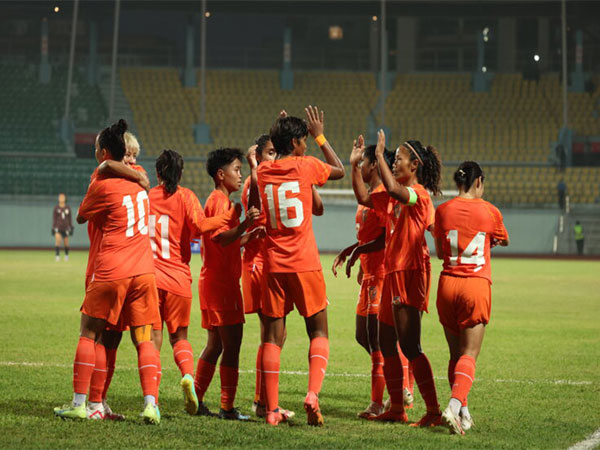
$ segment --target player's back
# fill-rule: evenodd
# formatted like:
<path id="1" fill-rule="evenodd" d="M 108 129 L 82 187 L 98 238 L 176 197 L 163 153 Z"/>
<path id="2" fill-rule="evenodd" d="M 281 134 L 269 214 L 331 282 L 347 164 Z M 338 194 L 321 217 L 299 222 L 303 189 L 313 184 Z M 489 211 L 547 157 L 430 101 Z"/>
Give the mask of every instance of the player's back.
<path id="1" fill-rule="evenodd" d="M 289 157 L 279 160 L 263 162 L 258 169 L 258 180 L 262 207 L 267 213 L 266 258 L 269 272 L 303 272 L 321 270 L 317 246 L 312 227 L 312 184 L 323 185 L 327 180 L 331 171 L 331 167 L 314 157 L 307 156 L 303 157 Z"/>
<path id="2" fill-rule="evenodd" d="M 508 235 L 504 226 L 501 213 L 494 205 L 482 199 L 472 199 L 457 197 L 437 207 L 436 211 L 435 230 L 436 235 L 443 238 L 442 252 L 444 256 L 443 273 L 456 276 L 473 276 L 485 278 L 491 282 L 491 272 L 490 257 L 491 239 L 506 239 Z"/>
<path id="3" fill-rule="evenodd" d="M 200 236 L 196 226 L 204 217 L 204 212 L 196 196 L 191 190 L 179 186 L 173 194 L 168 193 L 164 187 L 160 185 L 150 190 L 149 194 L 150 206 L 150 213 L 148 225 L 155 265 L 157 287 L 177 295 L 191 297 L 191 272 L 189 266 L 191 255 L 191 240 Z"/>
<path id="4" fill-rule="evenodd" d="M 121 178 L 112 178 L 98 177 L 92 182 L 80 209 L 80 214 L 90 220 L 100 217 L 102 232 L 102 238 L 94 269 L 94 279 L 100 281 L 107 281 L 127 278 L 141 274 L 154 272 L 147 222 L 149 213 L 148 195 L 138 184 Z"/>

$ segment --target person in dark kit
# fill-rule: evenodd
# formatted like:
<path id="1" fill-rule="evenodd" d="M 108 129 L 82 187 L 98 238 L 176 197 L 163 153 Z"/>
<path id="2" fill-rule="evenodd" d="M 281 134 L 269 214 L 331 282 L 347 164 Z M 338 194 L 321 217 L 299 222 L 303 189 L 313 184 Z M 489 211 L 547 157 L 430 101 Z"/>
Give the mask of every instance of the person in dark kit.
<path id="1" fill-rule="evenodd" d="M 68 262 L 69 248 L 69 236 L 72 236 L 73 230 L 71 208 L 66 203 L 66 198 L 65 194 L 61 193 L 58 196 L 58 204 L 54 207 L 53 216 L 53 223 L 51 232 L 55 239 L 55 258 L 57 262 L 60 260 L 60 251 L 61 241 L 64 241 L 65 253 L 64 260 Z"/>
<path id="2" fill-rule="evenodd" d="M 574 232 L 578 255 L 583 255 L 584 245 L 584 239 L 583 228 L 579 221 L 576 221 L 574 228 Z"/>
<path id="3" fill-rule="evenodd" d="M 565 183 L 563 179 L 562 179 L 558 182 L 557 186 L 558 198 L 559 207 L 563 212 L 566 208 L 566 198 L 567 188 Z"/>

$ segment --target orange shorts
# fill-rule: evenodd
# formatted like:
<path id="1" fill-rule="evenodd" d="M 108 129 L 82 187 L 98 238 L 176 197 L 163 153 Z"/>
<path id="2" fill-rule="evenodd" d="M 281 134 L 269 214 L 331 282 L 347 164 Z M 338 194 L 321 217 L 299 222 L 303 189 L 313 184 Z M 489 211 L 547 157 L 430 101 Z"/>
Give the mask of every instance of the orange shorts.
<path id="1" fill-rule="evenodd" d="M 244 304 L 244 310 L 245 314 L 258 313 L 261 309 L 261 301 L 263 277 L 264 272 L 262 268 L 253 267 L 251 271 L 244 267 L 242 270 L 242 288 Z"/>
<path id="2" fill-rule="evenodd" d="M 487 279 L 479 277 L 457 277 L 442 274 L 439 279 L 437 298 L 437 307 L 440 323 L 452 333 L 458 336 L 461 329 L 469 328 L 481 323 L 485 324 L 489 323 L 491 312 L 491 284 Z"/>
<path id="3" fill-rule="evenodd" d="M 299 312 L 304 317 L 310 317 L 326 308 L 328 303 L 326 292 L 326 288 L 322 271 L 314 271 L 295 273 L 269 273 L 264 278 L 262 302 L 262 313 L 267 316 L 277 318 L 285 317 L 289 312 L 293 310 L 295 305 Z"/>
<path id="4" fill-rule="evenodd" d="M 121 315 L 125 324 L 131 326 L 140 326 L 152 324 L 160 320 L 157 292 L 154 273 L 144 274 L 124 279 L 111 281 L 93 281 L 89 284 L 81 311 L 88 316 L 105 320 L 112 325 L 117 325 Z"/>
<path id="5" fill-rule="evenodd" d="M 188 327 L 190 320 L 192 298 L 185 297 L 176 295 L 162 289 L 158 289 L 159 308 L 161 320 L 153 325 L 153 330 L 162 330 L 164 321 L 167 325 L 168 332 L 171 334 L 175 333 L 178 328 Z"/>
<path id="6" fill-rule="evenodd" d="M 367 315 L 378 314 L 381 300 L 384 278 L 374 277 L 370 277 L 368 278 L 363 278 L 360 289 L 359 298 L 357 305 L 356 314 L 360 316 L 366 317 Z"/>
<path id="7" fill-rule="evenodd" d="M 384 281 L 380 308 L 378 315 L 378 320 L 386 325 L 394 326 L 393 305 L 405 305 L 413 307 L 421 311 L 427 312 L 430 286 L 430 277 L 431 273 L 430 269 L 416 269 L 412 270 L 397 271 L 386 274 Z"/>
<path id="8" fill-rule="evenodd" d="M 245 322 L 244 315 L 244 306 L 239 284 L 239 279 L 235 278 L 219 276 L 219 274 L 210 274 L 200 277 L 199 288 L 200 303 L 202 315 L 202 328 L 209 329 L 220 326 L 240 324 Z"/>

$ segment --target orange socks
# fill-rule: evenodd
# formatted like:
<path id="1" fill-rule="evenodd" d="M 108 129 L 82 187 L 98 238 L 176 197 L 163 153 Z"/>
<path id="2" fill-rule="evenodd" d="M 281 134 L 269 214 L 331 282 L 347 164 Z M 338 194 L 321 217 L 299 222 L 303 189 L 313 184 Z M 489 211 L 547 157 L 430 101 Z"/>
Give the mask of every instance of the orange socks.
<path id="1" fill-rule="evenodd" d="M 329 343 L 328 338 L 322 337 L 318 337 L 310 340 L 309 357 L 309 374 L 308 391 L 317 394 L 320 392 L 325 374 L 329 356 Z"/>
<path id="2" fill-rule="evenodd" d="M 279 382 L 280 360 L 281 348 L 275 344 L 269 343 L 264 343 L 262 353 L 262 376 L 264 380 L 266 399 L 267 407 L 267 411 L 273 411 L 278 408 L 278 394 Z"/>
<path id="3" fill-rule="evenodd" d="M 261 343 L 258 348 L 256 360 L 256 368 L 255 387 L 255 391 L 254 402 L 261 402 L 261 397 L 265 397 L 262 394 L 262 363 L 263 347 Z"/>
<path id="4" fill-rule="evenodd" d="M 138 360 L 138 370 L 143 393 L 144 396 L 150 395 L 156 397 L 157 391 L 157 376 L 159 361 L 157 358 L 157 352 L 152 341 L 145 341 L 138 344 L 137 348 Z"/>
<path id="5" fill-rule="evenodd" d="M 194 383 L 196 393 L 199 401 L 202 401 L 205 393 L 209 386 L 212 380 L 216 367 L 215 365 L 210 363 L 206 361 L 199 357 L 197 365 L 195 378 Z"/>
<path id="6" fill-rule="evenodd" d="M 91 379 L 94 369 L 96 360 L 95 349 L 95 344 L 94 340 L 80 336 L 77 347 L 73 367 L 73 383 L 74 393 L 81 394 L 87 395 Z"/>
<path id="7" fill-rule="evenodd" d="M 385 387 L 384 366 L 384 360 L 381 351 L 376 351 L 371 353 L 372 364 L 371 377 L 371 401 L 376 403 L 383 404 L 383 395 Z"/>
<path id="8" fill-rule="evenodd" d="M 238 367 L 233 367 L 223 366 L 221 363 L 220 367 L 221 389 L 221 408 L 227 411 L 231 410 L 234 406 L 234 402 L 236 394 L 239 375 Z"/>
<path id="9" fill-rule="evenodd" d="M 159 350 L 155 348 L 155 352 L 157 364 L 156 383 L 156 393 L 155 395 L 156 403 L 158 403 L 159 394 L 159 390 L 162 377 L 162 367 L 160 355 L 160 351 Z"/>
<path id="10" fill-rule="evenodd" d="M 90 384 L 89 401 L 99 403 L 103 400 L 102 394 L 106 383 L 107 371 L 106 350 L 104 345 L 96 343 L 95 346 L 95 365 Z"/>
<path id="11" fill-rule="evenodd" d="M 106 348 L 106 363 L 107 369 L 106 378 L 102 395 L 102 399 L 106 399 L 108 390 L 110 386 L 113 376 L 115 370 L 116 356 L 117 352 L 117 348 Z"/>
<path id="12" fill-rule="evenodd" d="M 188 374 L 193 375 L 194 371 L 193 354 L 192 348 L 190 342 L 184 339 L 180 339 L 182 340 L 177 341 L 173 347 L 173 354 L 175 362 L 179 369 L 182 377 Z"/>
<path id="13" fill-rule="evenodd" d="M 385 381 L 392 405 L 403 405 L 403 372 L 401 360 L 398 354 L 390 357 L 384 357 L 384 363 L 383 370 L 385 377 Z"/>
<path id="14" fill-rule="evenodd" d="M 427 408 L 427 412 L 434 413 L 439 413 L 440 410 L 432 371 L 430 363 L 425 354 L 421 353 L 417 358 L 412 361 L 414 374 L 420 393 L 423 398 Z"/>
<path id="15" fill-rule="evenodd" d="M 460 400 L 464 407 L 466 404 L 467 398 L 473 382 L 475 374 L 475 369 L 476 365 L 475 360 L 471 357 L 463 354 L 458 361 L 454 373 L 454 380 L 451 397 Z"/>

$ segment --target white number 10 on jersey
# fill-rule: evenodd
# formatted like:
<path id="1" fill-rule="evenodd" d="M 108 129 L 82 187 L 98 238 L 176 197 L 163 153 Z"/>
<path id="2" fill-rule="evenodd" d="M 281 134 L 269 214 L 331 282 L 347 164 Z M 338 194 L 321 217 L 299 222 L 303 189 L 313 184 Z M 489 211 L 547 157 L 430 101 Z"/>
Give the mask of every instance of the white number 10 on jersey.
<path id="1" fill-rule="evenodd" d="M 284 227 L 289 228 L 294 228 L 300 226 L 304 220 L 303 205 L 299 198 L 287 198 L 286 193 L 300 193 L 299 181 L 283 182 L 277 189 L 278 211 L 275 207 L 274 188 L 273 184 L 267 184 L 264 191 L 267 199 L 269 214 L 269 220 L 271 228 L 277 229 L 277 211 L 279 214 L 279 218 Z M 295 212 L 295 217 L 289 218 L 289 210 L 293 208 Z"/>

